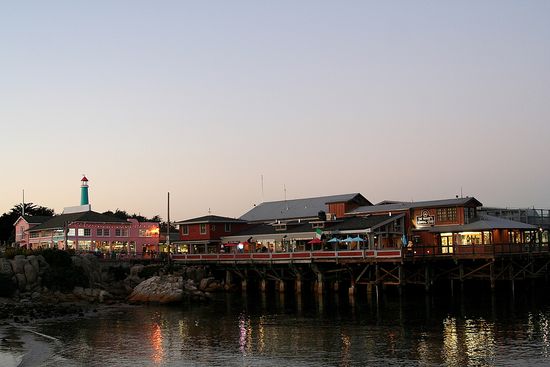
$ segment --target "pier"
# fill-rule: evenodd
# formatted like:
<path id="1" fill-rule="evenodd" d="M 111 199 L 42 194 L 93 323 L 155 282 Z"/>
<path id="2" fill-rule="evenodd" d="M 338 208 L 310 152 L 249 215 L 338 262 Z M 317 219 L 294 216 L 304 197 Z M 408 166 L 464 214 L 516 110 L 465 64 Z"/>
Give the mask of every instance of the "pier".
<path id="1" fill-rule="evenodd" d="M 215 272 L 226 272 L 226 281 L 234 285 L 240 284 L 244 291 L 253 284 L 257 284 L 261 291 L 272 288 L 281 292 L 293 288 L 296 293 L 301 293 L 307 283 L 315 293 L 347 289 L 351 296 L 364 289 L 369 292 L 390 287 L 397 287 L 400 291 L 404 287 L 416 286 L 428 292 L 435 286 L 446 288 L 451 292 L 455 292 L 455 287 L 463 287 L 465 281 L 486 284 L 493 291 L 498 283 L 507 283 L 514 292 L 517 281 L 547 279 L 550 262 L 548 243 L 527 244 L 509 243 L 509 244 L 454 246 L 444 249 L 440 247 L 420 246 L 411 246 L 404 248 L 327 251 L 272 252 L 180 254 L 173 255 L 173 259 L 176 264 L 194 265 L 206 265 Z"/>

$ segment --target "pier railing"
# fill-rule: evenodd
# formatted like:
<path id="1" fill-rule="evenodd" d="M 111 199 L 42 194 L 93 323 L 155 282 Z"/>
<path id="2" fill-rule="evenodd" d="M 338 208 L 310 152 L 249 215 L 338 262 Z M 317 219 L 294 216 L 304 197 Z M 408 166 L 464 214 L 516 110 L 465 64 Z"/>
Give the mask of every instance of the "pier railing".
<path id="1" fill-rule="evenodd" d="M 352 250 L 329 250 L 290 252 L 262 252 L 248 253 L 244 252 L 228 253 L 173 254 L 172 259 L 177 262 L 188 263 L 285 263 L 301 262 L 303 263 L 320 262 L 369 261 L 397 261 L 422 258 L 489 258 L 524 255 L 550 255 L 548 243 L 502 243 L 502 244 L 438 246 L 432 246 L 416 245 L 405 248 L 370 249 Z"/>
<path id="2" fill-rule="evenodd" d="M 277 262 L 283 263 L 298 262 L 324 262 L 331 261 L 335 262 L 349 260 L 389 260 L 400 260 L 402 257 L 402 249 L 381 249 L 379 250 L 351 250 L 329 251 L 280 252 L 234 253 L 187 254 L 176 254 L 172 255 L 173 261 L 190 263 L 195 262 L 212 262 L 217 263 L 230 262 L 234 263 Z"/>
<path id="3" fill-rule="evenodd" d="M 533 255 L 550 254 L 548 243 L 500 243 L 498 244 L 485 244 L 463 245 L 439 246 L 435 246 L 415 245 L 404 250 L 402 255 L 406 258 L 446 257 L 463 258 L 476 258 L 499 257 L 519 255 Z"/>

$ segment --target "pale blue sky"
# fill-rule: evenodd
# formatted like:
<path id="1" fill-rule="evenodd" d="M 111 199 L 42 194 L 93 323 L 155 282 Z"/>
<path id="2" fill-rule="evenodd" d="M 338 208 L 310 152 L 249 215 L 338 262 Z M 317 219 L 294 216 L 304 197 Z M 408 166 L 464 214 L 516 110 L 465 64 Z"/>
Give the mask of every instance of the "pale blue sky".
<path id="1" fill-rule="evenodd" d="M 0 3 L 0 149 L 3 170 L 0 188 L 0 214 L 19 202 L 24 188 L 27 200 L 61 211 L 63 207 L 78 204 L 81 173 L 90 178 L 90 199 L 95 210 L 117 209 L 166 217 L 165 200 L 167 190 L 172 195 L 172 219 L 177 220 L 212 213 L 237 217 L 262 199 L 260 175 L 264 176 L 264 200 L 283 200 L 285 184 L 288 198 L 360 192 L 374 203 L 383 199 L 420 200 L 454 197 L 462 191 L 488 205 L 550 207 L 548 143 L 550 134 L 550 1 L 277 1 L 21 1 Z"/>

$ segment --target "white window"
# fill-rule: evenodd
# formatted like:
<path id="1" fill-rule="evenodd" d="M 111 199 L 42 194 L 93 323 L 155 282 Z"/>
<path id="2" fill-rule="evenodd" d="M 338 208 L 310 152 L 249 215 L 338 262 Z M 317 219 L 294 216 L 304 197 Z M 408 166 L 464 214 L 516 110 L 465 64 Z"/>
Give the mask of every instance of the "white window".
<path id="1" fill-rule="evenodd" d="M 225 232 L 231 232 L 231 223 L 225 223 L 224 228 Z"/>
<path id="2" fill-rule="evenodd" d="M 206 224 L 200 224 L 200 234 L 206 234 Z"/>
<path id="3" fill-rule="evenodd" d="M 182 228 L 182 235 L 188 235 L 189 233 L 189 226 L 187 225 L 183 225 Z"/>
<path id="4" fill-rule="evenodd" d="M 117 228 L 115 231 L 115 236 L 118 237 L 128 237 L 128 229 L 123 229 Z"/>

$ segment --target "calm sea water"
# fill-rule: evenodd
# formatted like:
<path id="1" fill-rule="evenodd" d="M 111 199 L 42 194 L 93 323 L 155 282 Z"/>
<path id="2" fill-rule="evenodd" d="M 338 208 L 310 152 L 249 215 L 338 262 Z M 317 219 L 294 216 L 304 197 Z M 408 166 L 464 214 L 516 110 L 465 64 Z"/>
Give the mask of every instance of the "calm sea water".
<path id="1" fill-rule="evenodd" d="M 492 296 L 482 291 L 454 297 L 386 294 L 379 297 L 359 297 L 352 303 L 346 298 L 329 295 L 319 298 L 306 294 L 297 299 L 292 295 L 281 296 L 277 294 L 243 296 L 239 294 L 222 295 L 210 304 L 172 307 L 144 306 L 111 308 L 84 319 L 44 322 L 30 326 L 28 331 L 18 331 L 7 326 L 0 330 L 9 341 L 0 343 L 0 361 L 2 365 L 45 366 L 325 366 L 550 366 L 550 303 L 545 290 L 513 296 L 506 292 Z"/>

